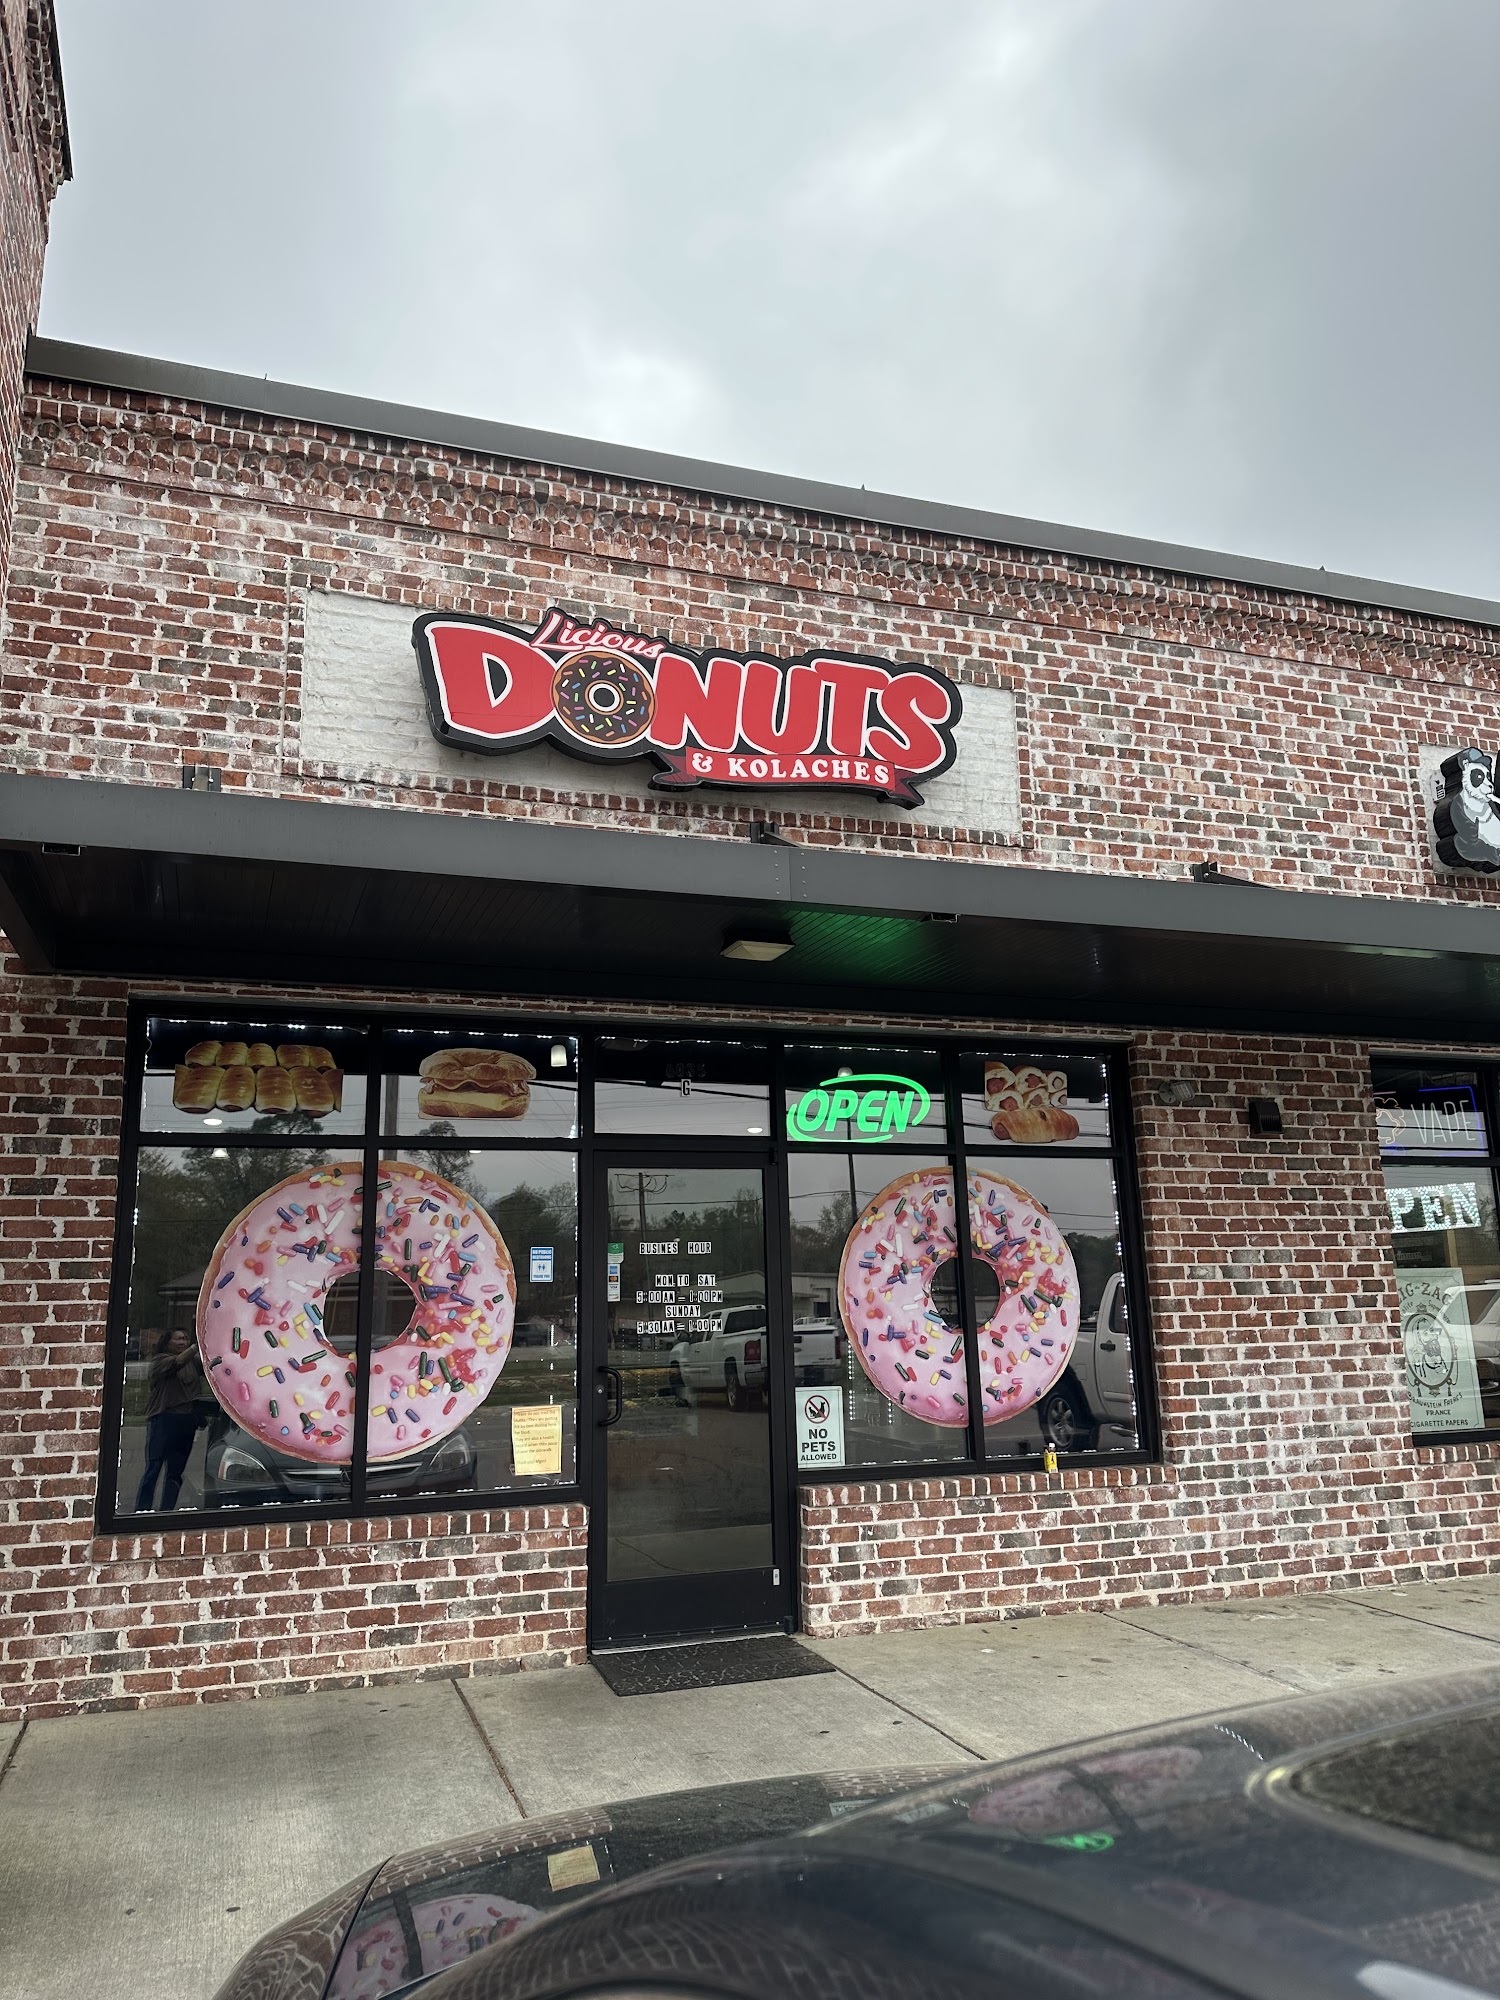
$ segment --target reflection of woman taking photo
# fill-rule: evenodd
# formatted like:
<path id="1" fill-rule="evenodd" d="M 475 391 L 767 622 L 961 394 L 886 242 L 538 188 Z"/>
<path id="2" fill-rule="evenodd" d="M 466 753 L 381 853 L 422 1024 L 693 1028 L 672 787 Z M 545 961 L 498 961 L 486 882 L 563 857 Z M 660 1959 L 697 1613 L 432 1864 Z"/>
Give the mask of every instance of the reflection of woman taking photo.
<path id="1" fill-rule="evenodd" d="M 165 1472 L 160 1510 L 175 1509 L 199 1420 L 196 1404 L 208 1393 L 192 1333 L 181 1329 L 169 1335 L 151 1361 L 148 1374 L 147 1426 L 147 1463 L 136 1497 L 136 1512 L 153 1511 L 158 1478 Z"/>

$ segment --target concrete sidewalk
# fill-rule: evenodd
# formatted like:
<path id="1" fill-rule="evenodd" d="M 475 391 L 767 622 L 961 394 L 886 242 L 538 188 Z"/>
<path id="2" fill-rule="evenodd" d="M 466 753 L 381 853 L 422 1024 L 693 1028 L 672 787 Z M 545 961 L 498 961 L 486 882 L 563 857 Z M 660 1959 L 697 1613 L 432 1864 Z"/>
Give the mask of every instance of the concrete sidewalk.
<path id="1" fill-rule="evenodd" d="M 534 1673 L 0 1727 L 0 1933 L 0 2000 L 139 2000 L 205 2000 L 255 1936 L 392 1851 L 527 1816 L 674 1788 L 826 1769 L 998 1758 L 1195 1712 L 1387 1677 L 1500 1664 L 1500 1577 L 1409 1588 L 1039 1618 L 814 1644 L 837 1673 L 684 1694 L 616 1698 L 591 1667 Z"/>

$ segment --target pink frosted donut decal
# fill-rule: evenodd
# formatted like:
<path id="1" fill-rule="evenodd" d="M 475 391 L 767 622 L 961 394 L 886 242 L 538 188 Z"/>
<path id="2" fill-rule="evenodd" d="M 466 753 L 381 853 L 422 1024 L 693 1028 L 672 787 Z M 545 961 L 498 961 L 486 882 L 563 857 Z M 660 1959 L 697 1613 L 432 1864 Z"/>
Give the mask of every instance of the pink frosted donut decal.
<path id="1" fill-rule="evenodd" d="M 438 1898 L 408 1906 L 418 1951 L 418 1965 L 410 1965 L 407 1935 L 397 1916 L 386 1916 L 354 1933 L 343 1947 L 330 1991 L 330 2000 L 381 2000 L 384 1995 L 407 1987 L 417 1975 L 428 1977 L 515 1933 L 541 1915 L 535 1907 L 499 1896 L 480 1893 Z"/>
<path id="2" fill-rule="evenodd" d="M 363 1167 L 353 1161 L 314 1168 L 278 1183 L 243 1210 L 221 1237 L 205 1273 L 197 1308 L 198 1341 L 205 1374 L 217 1398 L 236 1423 L 278 1451 L 324 1464 L 349 1461 L 355 1409 L 355 1363 L 323 1339 L 326 1296 L 335 1280 L 358 1269 L 363 1193 Z M 376 1266 L 410 1289 L 416 1306 L 405 1334 L 373 1355 L 367 1449 L 370 1460 L 395 1460 L 423 1448 L 459 1427 L 483 1402 L 508 1357 L 514 1324 L 516 1280 L 508 1249 L 490 1218 L 449 1182 L 417 1165 L 387 1160 L 378 1166 Z"/>
<path id="3" fill-rule="evenodd" d="M 870 1382 L 891 1401 L 928 1423 L 955 1428 L 967 1423 L 967 1388 L 962 1337 L 947 1328 L 931 1298 L 936 1269 L 958 1253 L 951 1169 L 932 1167 L 902 1175 L 866 1205 L 847 1240 L 840 1269 L 840 1312 L 851 1343 Z M 995 1274 L 1001 1296 L 994 1312 L 978 1331 L 985 1424 L 1000 1422 L 1032 1406 L 1062 1373 L 1076 1339 L 1080 1304 L 1077 1270 L 1068 1244 L 1039 1201 L 1006 1179 L 976 1168 L 968 1174 L 972 1250 Z"/>

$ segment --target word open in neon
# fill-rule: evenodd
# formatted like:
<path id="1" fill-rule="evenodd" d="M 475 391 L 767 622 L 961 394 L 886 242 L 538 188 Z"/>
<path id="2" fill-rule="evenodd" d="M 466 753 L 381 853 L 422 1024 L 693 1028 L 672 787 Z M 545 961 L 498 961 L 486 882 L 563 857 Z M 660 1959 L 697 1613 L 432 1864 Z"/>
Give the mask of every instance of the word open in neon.
<path id="1" fill-rule="evenodd" d="M 898 1136 L 927 1119 L 931 1106 L 930 1094 L 920 1082 L 897 1074 L 861 1073 L 827 1079 L 805 1092 L 787 1113 L 787 1135 L 794 1140 L 827 1138 L 864 1143 L 879 1143 Z"/>

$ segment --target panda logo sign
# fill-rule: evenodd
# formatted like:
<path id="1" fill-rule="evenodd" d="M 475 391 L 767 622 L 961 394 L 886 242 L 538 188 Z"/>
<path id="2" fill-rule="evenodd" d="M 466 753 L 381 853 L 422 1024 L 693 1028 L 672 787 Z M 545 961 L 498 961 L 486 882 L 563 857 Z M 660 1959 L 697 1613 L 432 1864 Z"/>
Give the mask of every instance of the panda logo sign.
<path id="1" fill-rule="evenodd" d="M 841 1468 L 844 1460 L 843 1412 L 841 1392 L 815 1388 L 799 1388 L 795 1391 L 798 1459 L 799 1468 Z"/>
<path id="2" fill-rule="evenodd" d="M 1488 873 L 1500 871 L 1500 802 L 1497 798 L 1495 762 L 1484 751 L 1471 746 L 1446 759 L 1440 767 L 1445 790 L 1437 803 L 1433 817 L 1439 858 L 1447 867 Z"/>

